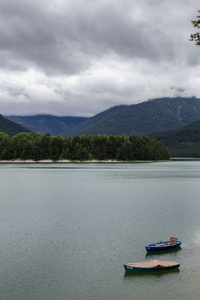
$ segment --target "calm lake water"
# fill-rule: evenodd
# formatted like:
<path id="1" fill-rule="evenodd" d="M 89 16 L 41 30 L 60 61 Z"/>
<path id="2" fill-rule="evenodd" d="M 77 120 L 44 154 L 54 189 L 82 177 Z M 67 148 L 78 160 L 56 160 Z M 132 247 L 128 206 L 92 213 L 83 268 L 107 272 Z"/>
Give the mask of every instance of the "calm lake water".
<path id="1" fill-rule="evenodd" d="M 0 164 L 0 273 L 0 299 L 7 300 L 52 300 L 97 300 L 178 299 L 200 299 L 200 161 L 196 160 L 150 163 L 94 163 Z M 179 271 L 157 274 L 137 275 L 124 273 L 123 263 L 142 261 L 150 259 L 157 259 L 176 260 L 181 264 Z M 146 255 L 145 246 L 150 243 L 169 239 L 170 235 L 178 237 L 183 243 L 181 249 L 163 254 Z"/>

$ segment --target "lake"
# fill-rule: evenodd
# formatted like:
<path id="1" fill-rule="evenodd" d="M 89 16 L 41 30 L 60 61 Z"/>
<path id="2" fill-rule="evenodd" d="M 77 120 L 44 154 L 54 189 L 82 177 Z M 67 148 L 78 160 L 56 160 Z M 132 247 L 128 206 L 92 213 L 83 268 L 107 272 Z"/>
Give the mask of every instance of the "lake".
<path id="1" fill-rule="evenodd" d="M 173 160 L 169 162 L 143 163 L 32 163 L 0 164 L 0 187 L 1 193 L 0 208 L 0 299 L 7 300 L 52 300 L 98 300 L 177 299 L 200 299 L 199 277 L 200 279 L 200 160 Z M 180 267 L 178 271 L 157 274 L 125 274 L 123 264 L 140 261 L 149 259 L 159 259 L 174 260 L 180 262 Z M 178 237 L 182 242 L 181 250 L 160 254 L 147 255 L 145 246 L 151 243 L 168 240 L 170 236 Z"/>

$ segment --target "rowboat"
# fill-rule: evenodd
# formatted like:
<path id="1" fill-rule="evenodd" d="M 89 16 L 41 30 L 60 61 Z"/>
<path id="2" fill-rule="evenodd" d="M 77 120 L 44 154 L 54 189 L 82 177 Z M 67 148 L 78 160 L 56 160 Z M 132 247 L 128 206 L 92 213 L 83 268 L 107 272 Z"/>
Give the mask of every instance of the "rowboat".
<path id="1" fill-rule="evenodd" d="M 141 262 L 124 264 L 125 271 L 128 272 L 153 272 L 169 270 L 175 269 L 179 267 L 180 265 L 178 262 L 174 261 L 156 260 L 150 260 L 146 261 L 143 261 Z"/>
<path id="2" fill-rule="evenodd" d="M 148 252 L 161 251 L 174 249 L 180 247 L 180 245 L 183 243 L 177 239 L 179 238 L 170 237 L 169 241 L 154 243 L 155 244 L 151 244 L 145 247 L 147 251 Z"/>

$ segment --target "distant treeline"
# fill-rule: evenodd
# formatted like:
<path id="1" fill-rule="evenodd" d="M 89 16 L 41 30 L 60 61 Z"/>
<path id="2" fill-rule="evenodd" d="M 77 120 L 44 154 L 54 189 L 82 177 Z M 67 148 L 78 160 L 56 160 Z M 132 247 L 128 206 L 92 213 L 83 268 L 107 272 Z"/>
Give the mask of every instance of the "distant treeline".
<path id="1" fill-rule="evenodd" d="M 123 161 L 146 160 L 166 160 L 170 159 L 170 154 L 168 149 L 159 142 L 148 137 L 101 135 L 85 135 L 72 137 L 50 136 L 49 134 L 43 135 L 42 134 L 33 132 L 29 133 L 19 133 L 11 138 L 7 133 L 0 132 L 0 160 L 12 160 L 19 159 L 23 160 L 30 159 L 37 161 L 46 159 L 50 159 L 54 161 L 65 159 L 73 161 L 78 160 L 83 161 L 96 159 L 97 160 L 109 160 L 107 159 Z"/>

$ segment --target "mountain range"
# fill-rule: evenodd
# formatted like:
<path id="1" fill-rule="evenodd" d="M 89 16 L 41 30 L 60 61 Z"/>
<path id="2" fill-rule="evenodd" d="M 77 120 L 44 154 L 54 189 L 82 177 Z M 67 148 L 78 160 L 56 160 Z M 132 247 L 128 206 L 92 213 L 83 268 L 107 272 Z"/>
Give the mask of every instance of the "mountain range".
<path id="1" fill-rule="evenodd" d="M 145 102 L 133 105 L 121 105 L 112 107 L 90 118 L 76 117 L 60 117 L 48 115 L 26 116 L 5 116 L 10 120 L 15 122 L 28 129 L 44 134 L 49 133 L 53 135 L 70 136 L 86 134 L 84 135 L 92 134 L 123 135 L 135 135 L 140 136 L 147 135 L 158 132 L 163 132 L 173 130 L 195 121 L 200 120 L 200 99 L 196 98 L 184 98 L 178 97 L 176 98 L 162 98 L 150 100 Z"/>
<path id="2" fill-rule="evenodd" d="M 90 118 L 78 117 L 61 117 L 49 115 L 23 116 L 7 116 L 6 118 L 0 115 L 0 130 L 12 135 L 16 134 L 21 131 L 27 132 L 34 131 L 44 134 L 49 133 L 53 135 L 69 136 L 94 134 L 119 135 L 126 135 L 149 136 L 158 140 L 168 147 L 172 156 L 183 157 L 200 157 L 200 99 L 196 98 L 184 98 L 178 97 L 176 98 L 162 98 L 150 100 L 145 102 L 133 105 L 121 105 L 112 107 Z M 15 130 L 11 129 L 13 124 Z"/>
<path id="3" fill-rule="evenodd" d="M 40 114 L 42 115 L 24 116 L 6 116 L 6 118 L 24 127 L 25 127 L 31 131 L 40 132 L 38 133 L 44 134 L 48 133 L 53 136 L 57 136 L 59 135 L 64 136 L 68 135 L 66 133 L 70 132 L 71 129 L 77 126 L 81 123 L 87 120 L 87 118 L 81 117 L 70 117 L 72 116 L 61 117 L 50 115 L 46 115 Z"/>
<path id="4" fill-rule="evenodd" d="M 133 135 L 142 136 L 157 132 L 163 132 L 179 128 L 189 123 L 200 119 L 200 99 L 194 98 L 160 98 L 133 105 L 124 106 L 124 105 L 113 107 L 87 120 L 80 125 L 73 128 L 70 134 L 73 135 L 89 134 L 126 135 Z"/>

